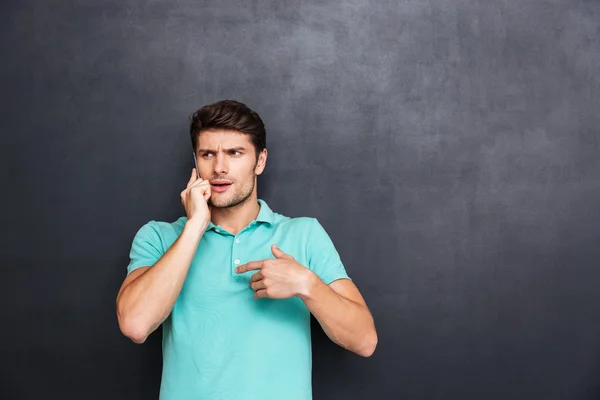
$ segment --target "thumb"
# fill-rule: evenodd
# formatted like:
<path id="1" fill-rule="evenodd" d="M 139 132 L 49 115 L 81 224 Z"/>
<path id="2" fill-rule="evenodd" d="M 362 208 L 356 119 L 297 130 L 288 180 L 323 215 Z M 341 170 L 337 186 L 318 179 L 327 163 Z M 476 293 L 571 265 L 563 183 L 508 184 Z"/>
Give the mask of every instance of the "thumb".
<path id="1" fill-rule="evenodd" d="M 280 249 L 279 249 L 277 245 L 273 244 L 272 247 L 272 252 L 275 257 L 279 259 L 289 259 L 287 260 L 295 259 L 292 256 L 287 254 Z"/>

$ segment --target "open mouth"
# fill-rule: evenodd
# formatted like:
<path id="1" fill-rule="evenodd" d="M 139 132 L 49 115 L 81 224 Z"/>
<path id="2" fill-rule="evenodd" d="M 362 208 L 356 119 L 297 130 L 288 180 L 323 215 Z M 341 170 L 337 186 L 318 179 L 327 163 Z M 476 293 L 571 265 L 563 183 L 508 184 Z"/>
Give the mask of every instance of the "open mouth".
<path id="1" fill-rule="evenodd" d="M 225 191 L 231 186 L 231 182 L 212 182 L 211 185 L 212 190 L 216 192 L 223 192 Z"/>

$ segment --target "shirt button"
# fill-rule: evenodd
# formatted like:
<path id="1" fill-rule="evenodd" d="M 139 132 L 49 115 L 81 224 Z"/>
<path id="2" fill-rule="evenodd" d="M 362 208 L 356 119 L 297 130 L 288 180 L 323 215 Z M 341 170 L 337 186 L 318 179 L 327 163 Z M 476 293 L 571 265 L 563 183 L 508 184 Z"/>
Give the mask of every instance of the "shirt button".
<path id="1" fill-rule="evenodd" d="M 239 258 L 238 260 L 237 258 L 234 262 L 235 264 L 239 264 L 240 262 Z"/>
<path id="2" fill-rule="evenodd" d="M 218 233 L 220 233 L 220 230 L 217 228 L 214 230 Z"/>
<path id="3" fill-rule="evenodd" d="M 235 239 L 235 243 L 240 243 L 240 240 L 239 239 Z"/>

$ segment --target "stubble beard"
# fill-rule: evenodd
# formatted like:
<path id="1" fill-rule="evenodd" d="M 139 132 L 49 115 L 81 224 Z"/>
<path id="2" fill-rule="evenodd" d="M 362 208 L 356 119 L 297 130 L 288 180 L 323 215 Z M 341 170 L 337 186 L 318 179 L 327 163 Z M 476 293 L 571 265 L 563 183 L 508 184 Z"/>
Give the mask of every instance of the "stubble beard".
<path id="1" fill-rule="evenodd" d="M 254 176 L 248 186 L 242 187 L 237 187 L 237 191 L 228 199 L 220 199 L 220 201 L 214 203 L 212 196 L 209 200 L 209 205 L 215 208 L 230 208 L 235 207 L 241 205 L 247 201 L 252 194 L 255 184 L 255 178 Z"/>

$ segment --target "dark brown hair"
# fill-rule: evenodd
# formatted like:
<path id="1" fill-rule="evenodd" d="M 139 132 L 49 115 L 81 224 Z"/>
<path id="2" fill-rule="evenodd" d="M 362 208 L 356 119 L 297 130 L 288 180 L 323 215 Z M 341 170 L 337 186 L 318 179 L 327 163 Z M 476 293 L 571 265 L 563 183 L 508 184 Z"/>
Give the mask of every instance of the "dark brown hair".
<path id="1" fill-rule="evenodd" d="M 225 129 L 236 130 L 251 136 L 251 140 L 255 148 L 257 156 L 266 146 L 266 132 L 264 124 L 259 115 L 244 104 L 240 102 L 232 100 L 223 100 L 215 103 L 204 106 L 194 113 L 191 118 L 190 133 L 194 150 L 196 149 L 198 136 L 203 130 L 214 129 Z"/>

